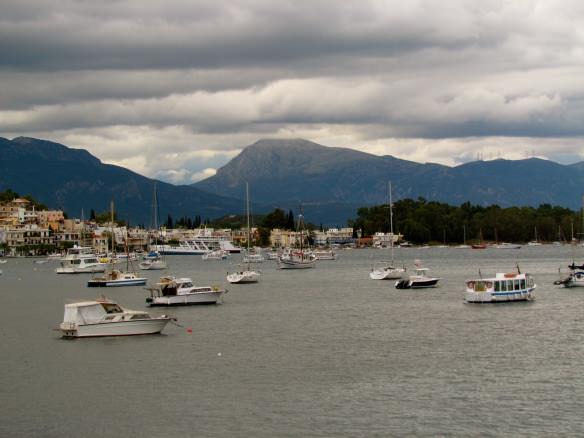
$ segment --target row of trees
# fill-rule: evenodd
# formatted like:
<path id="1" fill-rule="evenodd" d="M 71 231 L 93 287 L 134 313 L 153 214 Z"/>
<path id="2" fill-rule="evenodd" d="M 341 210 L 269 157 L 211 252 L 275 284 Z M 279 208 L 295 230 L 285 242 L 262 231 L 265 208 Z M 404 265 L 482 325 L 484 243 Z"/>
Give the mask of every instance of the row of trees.
<path id="1" fill-rule="evenodd" d="M 433 201 L 429 202 L 422 198 L 416 200 L 404 199 L 396 202 L 393 206 L 394 232 L 403 234 L 405 238 L 415 243 L 437 242 L 450 244 L 479 240 L 481 233 L 484 240 L 495 241 L 525 242 L 536 239 L 544 241 L 569 240 L 573 237 L 572 232 L 578 237 L 584 233 L 581 214 L 566 208 L 544 204 L 536 208 L 530 207 L 517 207 L 501 208 L 498 204 L 485 207 L 466 202 L 459 207 Z M 379 231 L 388 232 L 390 227 L 389 214 L 389 204 L 359 208 L 357 218 L 349 222 L 354 229 L 361 229 L 365 237 Z"/>

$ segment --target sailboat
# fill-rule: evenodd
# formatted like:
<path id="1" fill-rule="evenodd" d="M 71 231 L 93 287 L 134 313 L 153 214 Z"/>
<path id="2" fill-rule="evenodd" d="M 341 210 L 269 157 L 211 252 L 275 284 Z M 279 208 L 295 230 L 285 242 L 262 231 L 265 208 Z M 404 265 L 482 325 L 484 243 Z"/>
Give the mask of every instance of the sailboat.
<path id="1" fill-rule="evenodd" d="M 538 237 L 537 226 L 535 226 L 534 229 L 534 240 L 527 243 L 529 244 L 526 245 L 531 246 L 540 246 L 543 244 L 539 241 Z"/>
<path id="2" fill-rule="evenodd" d="M 146 278 L 138 276 L 130 267 L 131 260 L 128 253 L 127 238 L 126 241 L 126 271 L 122 271 L 118 269 L 114 269 L 114 258 L 112 253 L 111 269 L 100 276 L 94 277 L 88 281 L 87 286 L 90 287 L 109 287 L 132 286 L 145 285 L 147 280 Z M 113 200 L 111 203 L 111 221 L 112 227 L 111 231 L 112 235 L 112 249 L 115 244 L 113 224 L 114 224 L 114 213 Z"/>
<path id="3" fill-rule="evenodd" d="M 149 243 L 149 248 L 150 252 L 145 256 L 145 260 L 140 263 L 139 266 L 141 270 L 162 270 L 167 268 L 167 263 L 165 257 L 157 251 L 151 251 L 151 246 Z M 158 225 L 158 210 L 157 195 L 156 184 L 154 185 L 153 200 L 153 212 L 152 221 L 153 229 L 157 232 L 156 237 L 158 237 L 159 228 Z M 149 236 L 150 239 L 150 233 Z"/>
<path id="4" fill-rule="evenodd" d="M 369 275 L 371 279 L 378 280 L 400 279 L 405 271 L 405 268 L 399 268 L 394 266 L 394 241 L 393 222 L 392 199 L 392 187 L 390 181 L 388 185 L 389 193 L 389 207 L 390 229 L 390 239 L 391 257 L 391 261 L 382 261 L 375 263 Z"/>
<path id="5" fill-rule="evenodd" d="M 477 244 L 472 244 L 471 247 L 473 249 L 486 249 L 487 247 L 487 245 L 483 242 L 483 238 L 482 229 L 480 229 L 479 234 L 479 243 Z"/>
<path id="6" fill-rule="evenodd" d="M 254 283 L 259 281 L 260 273 L 258 270 L 251 269 L 250 262 L 248 258 L 246 269 L 239 270 L 230 274 L 228 273 L 226 278 L 229 283 Z M 247 255 L 251 254 L 250 253 L 250 241 L 251 239 L 249 197 L 249 186 L 246 181 L 246 202 L 247 224 Z"/>
<path id="7" fill-rule="evenodd" d="M 279 269 L 302 269 L 313 268 L 317 259 L 317 257 L 311 252 L 303 249 L 303 242 L 304 238 L 303 233 L 304 228 L 303 215 L 299 213 L 298 226 L 300 236 L 299 249 L 294 249 L 290 248 L 278 257 L 278 265 Z"/>

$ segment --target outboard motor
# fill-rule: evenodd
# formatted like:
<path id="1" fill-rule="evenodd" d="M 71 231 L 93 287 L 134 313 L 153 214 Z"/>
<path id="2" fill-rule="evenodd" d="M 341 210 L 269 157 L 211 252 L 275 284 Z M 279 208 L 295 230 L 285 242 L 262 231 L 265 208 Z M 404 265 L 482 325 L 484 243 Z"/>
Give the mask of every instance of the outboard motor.
<path id="1" fill-rule="evenodd" d="M 398 289 L 408 289 L 411 287 L 409 279 L 403 279 L 399 280 L 395 283 L 395 287 Z"/>

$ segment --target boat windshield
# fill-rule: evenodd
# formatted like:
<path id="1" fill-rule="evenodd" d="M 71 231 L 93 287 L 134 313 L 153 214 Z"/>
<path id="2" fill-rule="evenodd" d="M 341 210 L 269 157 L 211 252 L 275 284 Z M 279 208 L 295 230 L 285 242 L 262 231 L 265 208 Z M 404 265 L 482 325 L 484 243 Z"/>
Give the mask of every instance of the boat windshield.
<path id="1" fill-rule="evenodd" d="M 101 303 L 106 313 L 123 313 L 123 311 L 121 307 L 118 304 L 114 303 Z"/>

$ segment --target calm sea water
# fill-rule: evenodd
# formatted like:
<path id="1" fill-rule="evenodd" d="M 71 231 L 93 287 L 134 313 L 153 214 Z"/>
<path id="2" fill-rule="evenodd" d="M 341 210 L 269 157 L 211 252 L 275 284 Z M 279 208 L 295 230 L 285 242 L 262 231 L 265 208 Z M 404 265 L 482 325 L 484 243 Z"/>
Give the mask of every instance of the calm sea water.
<path id="1" fill-rule="evenodd" d="M 31 259 L 12 259 L 2 266 L 0 320 L 0 437 L 116 437 L 125 436 L 163 437 L 398 436 L 537 436 L 582 435 L 584 431 L 584 323 L 583 318 L 584 290 L 565 290 L 552 285 L 560 268 L 575 258 L 584 262 L 584 248 L 544 246 L 517 250 L 399 249 L 396 256 L 410 266 L 417 257 L 441 279 L 440 288 L 425 290 L 395 290 L 392 281 L 369 281 L 368 274 L 373 260 L 388 257 L 382 250 L 343 250 L 337 262 L 322 261 L 315 269 L 303 271 L 278 271 L 274 262 L 263 262 L 261 283 L 254 285 L 231 285 L 222 305 L 154 310 L 175 315 L 182 327 L 169 325 L 160 336 L 63 340 L 54 329 L 63 318 L 63 304 L 70 299 L 92 299 L 102 291 L 128 308 L 143 309 L 146 292 L 140 287 L 96 290 L 86 288 L 87 275 L 70 276 L 53 274 L 54 264 L 35 265 Z M 463 305 L 463 281 L 481 271 L 484 275 L 513 270 L 516 261 L 523 271 L 533 273 L 538 285 L 536 302 L 501 305 Z M 198 284 L 224 284 L 229 262 L 203 261 L 198 257 L 170 257 L 170 266 L 176 275 L 192 276 Z M 147 273 L 153 283 L 161 272 Z"/>

